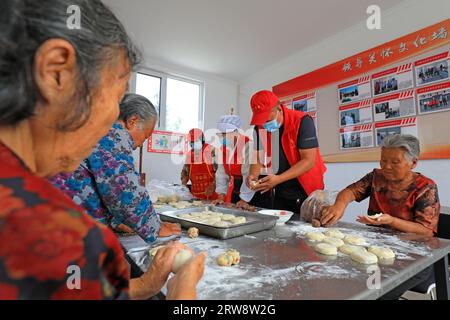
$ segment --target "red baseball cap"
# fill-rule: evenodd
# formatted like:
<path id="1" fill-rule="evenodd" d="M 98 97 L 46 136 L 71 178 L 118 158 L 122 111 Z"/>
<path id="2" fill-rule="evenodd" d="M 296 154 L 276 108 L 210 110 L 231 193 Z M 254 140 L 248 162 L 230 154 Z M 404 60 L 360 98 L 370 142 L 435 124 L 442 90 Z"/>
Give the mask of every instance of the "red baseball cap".
<path id="1" fill-rule="evenodd" d="M 200 129 L 196 128 L 189 130 L 189 142 L 194 142 L 198 140 L 198 139 L 203 137 L 203 131 Z"/>
<path id="2" fill-rule="evenodd" d="M 262 90 L 253 95 L 250 103 L 253 114 L 250 125 L 262 125 L 268 121 L 270 114 L 272 110 L 277 104 L 279 102 L 279 98 L 272 92 L 267 90 Z"/>

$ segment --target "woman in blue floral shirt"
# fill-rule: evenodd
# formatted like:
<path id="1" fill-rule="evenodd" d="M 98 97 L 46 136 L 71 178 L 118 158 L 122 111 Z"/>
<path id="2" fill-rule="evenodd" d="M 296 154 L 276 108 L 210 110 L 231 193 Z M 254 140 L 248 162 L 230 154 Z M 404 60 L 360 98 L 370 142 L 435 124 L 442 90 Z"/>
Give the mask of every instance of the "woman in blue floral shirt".
<path id="1" fill-rule="evenodd" d="M 157 120 L 157 114 L 156 110 L 150 101 L 144 97 L 136 94 L 127 94 L 120 105 L 120 120 L 115 123 L 106 136 L 102 138 L 91 154 L 73 174 L 61 174 L 52 179 L 53 184 L 70 196 L 76 203 L 82 205 L 90 215 L 99 221 L 116 229 L 123 224 L 129 227 L 149 243 L 154 242 L 159 235 L 166 236 L 182 232 L 177 224 L 161 223 L 151 203 L 148 193 L 145 188 L 140 185 L 139 176 L 135 168 L 132 151 L 141 146 L 153 131 Z"/>

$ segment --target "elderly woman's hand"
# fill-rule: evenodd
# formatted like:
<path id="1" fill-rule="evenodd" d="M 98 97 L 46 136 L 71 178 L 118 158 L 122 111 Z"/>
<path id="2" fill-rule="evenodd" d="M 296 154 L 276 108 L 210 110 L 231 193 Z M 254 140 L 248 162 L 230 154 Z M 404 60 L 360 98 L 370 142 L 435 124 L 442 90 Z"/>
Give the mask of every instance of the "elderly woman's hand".
<path id="1" fill-rule="evenodd" d="M 169 242 L 168 244 L 158 250 L 147 272 L 144 273 L 141 277 L 130 280 L 130 298 L 136 300 L 147 299 L 157 294 L 165 284 L 171 272 L 174 259 L 177 253 L 182 249 L 192 251 L 183 244 L 178 242 Z"/>
<path id="2" fill-rule="evenodd" d="M 320 221 L 323 226 L 327 227 L 331 227 L 337 223 L 339 219 L 343 216 L 345 210 L 345 206 L 339 204 L 335 204 L 333 205 L 324 207 L 321 214 L 321 219 Z"/>
<path id="3" fill-rule="evenodd" d="M 369 225 L 390 225 L 394 219 L 395 218 L 390 215 L 386 214 L 382 214 L 380 217 L 376 218 L 371 218 L 367 216 L 358 216 L 357 219 L 358 222 Z"/>
<path id="4" fill-rule="evenodd" d="M 204 266 L 206 255 L 207 254 L 203 252 L 198 255 L 194 257 L 179 270 L 176 275 L 169 280 L 167 288 L 168 287 L 167 300 L 192 300 L 196 299 L 196 287 L 198 283 L 202 277 L 204 272 Z"/>

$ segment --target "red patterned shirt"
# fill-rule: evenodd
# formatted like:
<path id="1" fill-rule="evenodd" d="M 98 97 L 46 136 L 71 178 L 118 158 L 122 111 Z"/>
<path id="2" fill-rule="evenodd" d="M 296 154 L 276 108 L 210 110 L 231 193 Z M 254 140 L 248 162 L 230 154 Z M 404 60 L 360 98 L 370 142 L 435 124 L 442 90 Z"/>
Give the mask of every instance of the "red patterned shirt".
<path id="1" fill-rule="evenodd" d="M 369 197 L 370 197 L 368 212 L 369 214 L 384 213 L 401 219 L 418 223 L 431 230 L 436 234 L 440 210 L 440 206 L 437 186 L 434 181 L 418 173 L 414 173 L 414 179 L 412 183 L 403 190 L 392 190 L 388 188 L 387 181 L 382 173 L 380 169 L 376 169 L 357 182 L 347 187 L 354 193 L 357 203 Z"/>
<path id="2" fill-rule="evenodd" d="M 113 232 L 87 215 L 63 193 L 54 187 L 46 179 L 35 176 L 13 152 L 0 142 L 0 299 L 128 299 L 129 270 L 120 245 Z"/>

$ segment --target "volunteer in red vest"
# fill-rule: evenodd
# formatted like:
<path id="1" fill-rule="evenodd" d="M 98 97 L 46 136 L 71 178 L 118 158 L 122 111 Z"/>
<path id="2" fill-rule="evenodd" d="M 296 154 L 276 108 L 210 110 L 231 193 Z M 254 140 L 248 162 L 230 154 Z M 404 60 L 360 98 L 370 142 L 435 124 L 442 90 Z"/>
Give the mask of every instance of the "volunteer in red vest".
<path id="1" fill-rule="evenodd" d="M 279 100 L 275 94 L 269 91 L 260 91 L 251 98 L 251 107 L 253 114 L 250 124 L 255 126 L 254 139 L 254 144 L 259 156 L 255 158 L 257 163 L 251 165 L 250 173 L 246 180 L 246 185 L 256 191 L 267 194 L 274 189 L 275 193 L 273 203 L 274 209 L 288 210 L 299 214 L 301 205 L 308 195 L 315 191 L 324 189 L 324 175 L 326 168 L 321 157 L 313 119 L 304 112 L 287 109 Z M 270 172 L 266 177 L 259 179 L 264 162 L 261 155 L 270 156 Z"/>
<path id="2" fill-rule="evenodd" d="M 182 184 L 186 186 L 189 181 L 191 181 L 191 187 L 190 191 L 195 198 L 207 200 L 215 200 L 219 197 L 215 191 L 216 186 L 215 183 L 215 167 L 213 159 L 214 159 L 214 149 L 209 144 L 205 143 L 204 133 L 201 129 L 195 128 L 189 131 L 189 140 L 191 149 L 187 154 L 186 161 L 181 173 L 181 178 Z"/>
<path id="3" fill-rule="evenodd" d="M 218 197 L 217 203 L 223 202 L 236 204 L 238 207 L 247 208 L 249 203 L 252 199 L 255 192 L 250 189 L 244 182 L 247 178 L 249 171 L 249 138 L 238 132 L 242 127 L 242 121 L 238 115 L 225 115 L 220 118 L 217 127 L 220 133 L 220 137 L 222 141 L 221 153 L 216 155 L 217 168 L 216 175 L 216 190 Z"/>

